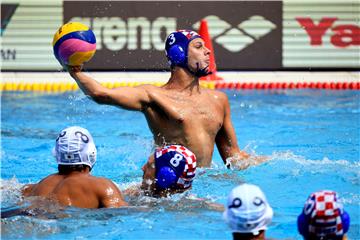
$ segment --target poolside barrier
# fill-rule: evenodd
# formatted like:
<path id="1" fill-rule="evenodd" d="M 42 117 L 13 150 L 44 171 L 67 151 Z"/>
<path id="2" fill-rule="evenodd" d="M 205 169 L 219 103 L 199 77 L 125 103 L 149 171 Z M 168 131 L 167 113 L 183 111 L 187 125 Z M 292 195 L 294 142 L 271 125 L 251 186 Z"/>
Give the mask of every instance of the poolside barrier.
<path id="1" fill-rule="evenodd" d="M 262 83 L 256 82 L 252 83 L 230 82 L 215 82 L 215 89 L 253 89 L 321 89 L 344 90 L 360 90 L 360 82 L 330 82 L 332 83 L 326 82 L 302 82 L 304 83 L 280 82 Z"/>
<path id="2" fill-rule="evenodd" d="M 322 83 L 318 82 L 290 83 L 281 82 L 263 83 L 258 83 L 224 82 L 215 82 L 201 81 L 200 85 L 205 88 L 214 89 L 222 89 L 245 90 L 258 89 L 256 90 L 277 89 L 318 89 L 341 90 L 360 90 L 360 83 L 350 82 L 335 82 L 327 83 L 329 82 Z M 0 87 L 1 91 L 29 91 L 52 92 L 58 92 L 75 91 L 79 89 L 76 83 L 20 83 L 15 83 L 8 82 L 4 83 L 0 83 Z M 102 85 L 109 88 L 114 88 L 126 86 L 133 87 L 144 84 L 151 84 L 156 86 L 160 86 L 164 84 L 163 82 L 150 82 L 152 83 L 144 82 L 103 82 Z"/>
<path id="3" fill-rule="evenodd" d="M 200 81 L 200 85 L 205 88 L 214 89 L 251 90 L 255 89 L 260 90 L 285 89 L 316 89 L 339 90 L 360 90 L 360 72 L 262 72 L 220 72 L 225 80 L 215 81 Z M 34 72 L 1 72 L 0 92 L 11 91 L 58 92 L 77 91 L 78 87 L 75 81 L 72 80 L 68 73 L 62 72 L 48 72 L 44 73 Z M 151 84 L 157 86 L 161 86 L 166 83 L 170 75 L 169 72 L 90 72 L 89 74 L 104 86 L 109 88 L 113 88 L 125 86 L 132 87 L 144 84 Z"/>

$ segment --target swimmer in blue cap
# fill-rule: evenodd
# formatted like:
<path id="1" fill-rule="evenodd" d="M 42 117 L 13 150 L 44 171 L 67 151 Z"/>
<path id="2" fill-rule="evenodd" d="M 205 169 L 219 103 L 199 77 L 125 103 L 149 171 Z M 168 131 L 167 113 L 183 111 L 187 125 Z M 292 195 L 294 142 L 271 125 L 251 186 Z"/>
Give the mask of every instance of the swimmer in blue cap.
<path id="1" fill-rule="evenodd" d="M 343 240 L 347 239 L 346 234 L 348 232 L 350 225 L 350 215 L 345 211 L 337 193 L 333 191 L 323 190 L 324 191 L 313 192 L 308 198 L 301 213 L 298 217 L 297 223 L 299 232 L 305 240 Z"/>
<path id="2" fill-rule="evenodd" d="M 160 196 L 160 197 L 175 193 L 183 192 L 191 188 L 196 172 L 196 157 L 191 151 L 183 146 L 177 145 L 170 145 L 162 148 L 158 148 L 152 156 L 148 160 L 142 168 L 144 173 L 141 187 L 146 195 L 156 196 Z"/>
<path id="3" fill-rule="evenodd" d="M 230 115 L 230 107 L 227 95 L 220 91 L 200 87 L 199 77 L 209 74 L 210 52 L 201 36 L 192 30 L 179 30 L 169 34 L 165 42 L 165 52 L 170 65 L 171 73 L 169 81 L 161 87 L 150 85 L 142 85 L 135 87 L 121 87 L 113 89 L 106 88 L 89 76 L 82 72 L 82 66 L 68 66 L 68 71 L 75 80 L 82 91 L 98 103 L 118 106 L 126 109 L 140 111 L 144 114 L 157 146 L 161 146 L 165 143 L 170 144 L 180 144 L 191 150 L 197 156 L 197 163 L 199 167 L 210 167 L 215 144 L 223 161 L 229 167 L 240 169 L 244 169 L 251 165 L 260 163 L 268 159 L 261 157 L 252 157 L 239 148 Z"/>
<path id="4" fill-rule="evenodd" d="M 212 73 L 209 70 L 210 50 L 206 48 L 202 39 L 200 35 L 194 31 L 186 30 L 180 30 L 170 34 L 167 39 L 165 45 L 166 56 L 167 56 L 170 65 L 173 70 L 177 67 L 175 66 L 181 67 L 185 69 L 195 76 L 200 77 L 205 76 Z M 194 53 L 190 44 L 194 39 L 198 39 L 194 43 L 197 48 L 201 47 L 205 49 L 205 53 L 203 55 Z"/>

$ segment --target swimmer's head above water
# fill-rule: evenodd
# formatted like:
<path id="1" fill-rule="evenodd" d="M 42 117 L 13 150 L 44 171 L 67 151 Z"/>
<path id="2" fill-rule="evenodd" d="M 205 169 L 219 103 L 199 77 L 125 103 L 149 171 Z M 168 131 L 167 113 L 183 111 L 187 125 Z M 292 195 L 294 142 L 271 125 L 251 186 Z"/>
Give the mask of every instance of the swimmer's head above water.
<path id="1" fill-rule="evenodd" d="M 210 74 L 209 67 L 210 56 L 211 52 L 205 45 L 204 41 L 199 34 L 193 31 L 189 30 L 180 30 L 173 32 L 168 36 L 166 41 L 165 46 L 166 55 L 172 68 L 178 66 L 186 69 L 194 75 L 200 77 Z"/>
<path id="2" fill-rule="evenodd" d="M 336 192 L 329 190 L 323 190 L 311 194 L 306 201 L 302 212 L 298 217 L 297 224 L 299 233 L 307 240 L 319 240 L 323 239 L 332 240 L 342 240 L 346 239 L 346 233 L 348 232 L 350 225 L 350 216 L 344 209 L 342 202 Z"/>
<path id="3" fill-rule="evenodd" d="M 148 192 L 152 195 L 162 195 L 170 193 L 182 192 L 190 188 L 196 172 L 196 157 L 191 151 L 183 146 L 177 145 L 170 145 L 162 148 L 156 149 L 154 155 L 150 156 L 147 162 L 142 168 L 144 172 L 142 185 L 142 189 Z"/>
<path id="4" fill-rule="evenodd" d="M 58 164 L 59 172 L 62 170 L 67 171 L 64 169 L 72 170 L 81 169 L 82 166 L 86 166 L 91 170 L 94 165 L 96 161 L 96 157 L 97 153 L 95 145 L 92 137 L 88 130 L 77 126 L 73 126 L 62 130 L 57 137 L 55 146 L 53 152 Z"/>
<path id="5" fill-rule="evenodd" d="M 243 183 L 232 190 L 229 194 L 226 209 L 223 214 L 224 219 L 232 230 L 233 234 L 233 239 L 265 239 L 265 232 L 272 220 L 273 216 L 273 211 L 261 189 L 257 186 L 252 184 Z"/>

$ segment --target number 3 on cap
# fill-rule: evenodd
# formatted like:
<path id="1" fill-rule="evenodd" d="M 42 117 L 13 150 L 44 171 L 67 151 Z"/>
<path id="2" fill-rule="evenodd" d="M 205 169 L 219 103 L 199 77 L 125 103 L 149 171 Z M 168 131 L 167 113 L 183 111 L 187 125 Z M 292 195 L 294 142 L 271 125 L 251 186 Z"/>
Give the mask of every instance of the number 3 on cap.
<path id="1" fill-rule="evenodd" d="M 175 43 L 176 39 L 174 35 L 175 34 L 171 34 L 170 36 L 169 34 L 169 38 L 170 40 L 169 45 L 171 45 Z"/>
<path id="2" fill-rule="evenodd" d="M 177 153 L 176 153 L 173 158 L 170 159 L 170 164 L 175 167 L 177 167 L 182 159 L 183 159 L 182 155 L 181 155 Z"/>

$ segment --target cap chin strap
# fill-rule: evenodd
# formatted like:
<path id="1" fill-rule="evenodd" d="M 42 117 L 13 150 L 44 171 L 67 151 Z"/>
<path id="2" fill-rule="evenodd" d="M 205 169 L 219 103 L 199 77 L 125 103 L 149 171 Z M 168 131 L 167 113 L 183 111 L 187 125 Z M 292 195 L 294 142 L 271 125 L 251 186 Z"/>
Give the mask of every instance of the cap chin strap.
<path id="1" fill-rule="evenodd" d="M 190 70 L 190 69 L 187 65 L 187 69 L 194 75 L 199 78 L 202 77 L 206 76 L 212 73 L 211 71 L 208 71 L 209 67 L 209 65 L 204 68 L 200 69 L 199 64 L 197 61 L 196 66 L 197 64 L 197 68 L 195 72 Z"/>

